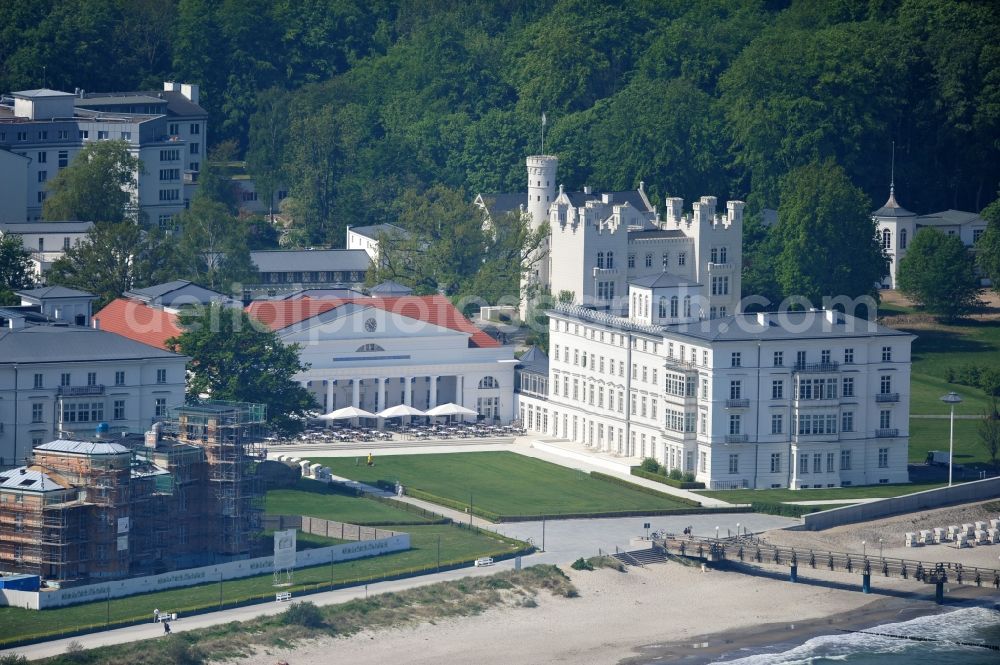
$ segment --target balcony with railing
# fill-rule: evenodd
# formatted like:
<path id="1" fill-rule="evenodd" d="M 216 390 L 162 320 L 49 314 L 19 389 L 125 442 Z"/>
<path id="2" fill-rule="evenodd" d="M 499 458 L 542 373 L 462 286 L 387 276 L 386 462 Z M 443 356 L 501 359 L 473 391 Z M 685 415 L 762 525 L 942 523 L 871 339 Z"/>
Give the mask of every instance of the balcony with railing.
<path id="1" fill-rule="evenodd" d="M 899 402 L 900 398 L 899 393 L 880 393 L 876 395 L 876 402 L 882 403 L 886 403 Z"/>
<path id="2" fill-rule="evenodd" d="M 875 430 L 875 438 L 894 438 L 899 436 L 899 430 L 896 428 L 880 428 Z"/>
<path id="3" fill-rule="evenodd" d="M 593 270 L 593 277 L 598 278 L 605 278 L 616 277 L 620 275 L 619 269 L 615 268 L 596 268 L 596 266 Z"/>
<path id="4" fill-rule="evenodd" d="M 749 441 L 749 434 L 726 434 L 725 437 L 725 443 L 745 443 Z"/>
<path id="5" fill-rule="evenodd" d="M 732 272 L 734 264 L 728 262 L 722 263 L 708 262 L 708 269 L 709 273 L 727 273 Z"/>
<path id="6" fill-rule="evenodd" d="M 102 384 L 79 386 L 59 386 L 57 390 L 57 395 L 62 396 L 90 396 L 103 395 L 105 392 L 105 386 Z"/>
<path id="7" fill-rule="evenodd" d="M 825 361 L 827 362 L 811 363 L 795 363 L 793 367 L 793 372 L 804 373 L 833 372 L 839 370 L 839 362 L 833 361 Z"/>
<path id="8" fill-rule="evenodd" d="M 750 405 L 750 401 L 747 397 L 742 399 L 726 399 L 726 408 L 748 408 Z"/>

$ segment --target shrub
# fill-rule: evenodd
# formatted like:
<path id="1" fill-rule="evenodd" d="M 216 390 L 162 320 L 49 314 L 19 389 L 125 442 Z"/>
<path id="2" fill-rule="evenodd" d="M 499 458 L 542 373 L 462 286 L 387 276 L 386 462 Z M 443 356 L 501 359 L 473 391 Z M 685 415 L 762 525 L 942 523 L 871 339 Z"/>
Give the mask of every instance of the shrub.
<path id="1" fill-rule="evenodd" d="M 18 654 L 5 654 L 0 656 L 0 665 L 28 665 L 28 660 L 25 656 Z"/>
<path id="2" fill-rule="evenodd" d="M 290 605 L 282 615 L 282 620 L 285 625 L 296 625 L 308 628 L 317 628 L 321 627 L 326 623 L 322 612 L 319 607 L 311 602 L 306 601 L 304 602 L 295 602 Z"/>
<path id="3" fill-rule="evenodd" d="M 651 473 L 655 473 L 659 470 L 660 466 L 658 462 L 654 458 L 650 457 L 646 457 L 641 461 L 640 468 L 647 472 Z"/>
<path id="4" fill-rule="evenodd" d="M 681 476 L 680 472 L 677 473 L 678 478 L 666 477 L 663 473 L 650 473 L 639 467 L 634 467 L 630 470 L 632 475 L 650 480 L 681 489 L 705 489 L 704 483 L 691 481 L 686 481 L 680 480 Z M 662 472 L 664 468 L 660 467 Z"/>
<path id="5" fill-rule="evenodd" d="M 669 471 L 668 478 L 672 480 L 679 481 L 683 480 L 683 472 L 678 468 L 674 468 Z"/>
<path id="6" fill-rule="evenodd" d="M 791 504 L 756 502 L 751 502 L 751 510 L 754 512 L 790 517 L 798 517 L 824 509 L 820 506 L 807 506 Z"/>
<path id="7" fill-rule="evenodd" d="M 682 477 L 683 482 L 695 482 L 695 477 L 694 473 L 690 472 L 685 472 Z"/>
<path id="8" fill-rule="evenodd" d="M 591 562 L 581 557 L 575 561 L 571 564 L 571 568 L 575 570 L 583 570 L 592 571 L 594 570 L 594 566 Z"/>

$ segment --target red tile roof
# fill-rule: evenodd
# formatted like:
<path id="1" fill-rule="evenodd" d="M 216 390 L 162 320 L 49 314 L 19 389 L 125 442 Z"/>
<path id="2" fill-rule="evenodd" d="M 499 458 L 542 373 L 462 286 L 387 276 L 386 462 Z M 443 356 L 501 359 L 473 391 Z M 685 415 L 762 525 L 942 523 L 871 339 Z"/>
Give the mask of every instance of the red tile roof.
<path id="1" fill-rule="evenodd" d="M 382 298 L 316 299 L 304 298 L 292 301 L 255 301 L 246 308 L 250 315 L 274 330 L 280 330 L 346 304 L 351 303 L 376 307 L 385 311 L 453 330 L 470 334 L 469 344 L 470 348 L 494 348 L 500 346 L 499 342 L 473 324 L 443 295 L 428 296 L 407 296 Z"/>
<path id="2" fill-rule="evenodd" d="M 178 324 L 176 315 L 157 308 L 153 308 L 141 302 L 119 298 L 111 302 L 92 317 L 97 323 L 99 329 L 115 333 L 142 343 L 167 350 L 166 340 L 179 335 L 183 332 Z"/>

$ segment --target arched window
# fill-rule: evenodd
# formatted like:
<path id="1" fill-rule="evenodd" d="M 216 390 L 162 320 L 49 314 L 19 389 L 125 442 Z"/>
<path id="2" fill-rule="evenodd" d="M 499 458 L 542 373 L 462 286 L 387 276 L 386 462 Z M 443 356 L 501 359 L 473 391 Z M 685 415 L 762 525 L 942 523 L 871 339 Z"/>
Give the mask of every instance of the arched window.
<path id="1" fill-rule="evenodd" d="M 499 384 L 495 378 L 491 376 L 487 376 L 480 380 L 478 385 L 479 389 L 496 389 L 500 387 Z"/>
<path id="2" fill-rule="evenodd" d="M 684 313 L 684 317 L 691 317 L 691 296 L 685 296 L 683 303 Z"/>
<path id="3" fill-rule="evenodd" d="M 356 352 L 379 352 L 386 350 L 378 344 L 368 343 L 359 347 Z"/>
<path id="4" fill-rule="evenodd" d="M 672 296 L 670 300 L 670 318 L 678 318 L 678 305 L 679 301 L 677 296 Z"/>
<path id="5" fill-rule="evenodd" d="M 645 256 L 645 267 L 652 267 L 653 257 L 652 253 L 647 253 Z"/>
<path id="6" fill-rule="evenodd" d="M 604 252 L 597 252 L 597 269 L 604 269 L 605 265 L 605 258 Z"/>
<path id="7" fill-rule="evenodd" d="M 888 228 L 883 230 L 882 245 L 884 249 L 891 249 L 891 232 Z"/>
<path id="8" fill-rule="evenodd" d="M 614 255 L 612 251 L 607 252 L 607 267 L 609 270 L 614 268 Z"/>
<path id="9" fill-rule="evenodd" d="M 719 248 L 719 253 L 720 263 L 725 264 L 727 263 L 727 246 L 723 246 Z"/>
<path id="10" fill-rule="evenodd" d="M 659 299 L 659 309 L 658 313 L 660 318 L 666 318 L 667 312 L 667 300 L 665 296 L 661 296 Z"/>
<path id="11" fill-rule="evenodd" d="M 907 241 L 907 229 L 901 229 L 899 233 L 899 249 L 906 249 Z"/>

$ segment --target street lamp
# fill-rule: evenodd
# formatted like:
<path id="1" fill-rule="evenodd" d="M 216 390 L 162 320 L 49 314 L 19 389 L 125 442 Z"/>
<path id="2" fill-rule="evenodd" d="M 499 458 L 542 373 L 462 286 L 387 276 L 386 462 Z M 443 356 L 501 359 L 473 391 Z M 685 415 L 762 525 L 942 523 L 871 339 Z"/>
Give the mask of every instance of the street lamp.
<path id="1" fill-rule="evenodd" d="M 719 531 L 720 527 L 718 526 L 715 527 L 716 535 L 716 540 L 720 539 L 719 538 Z"/>
<path id="2" fill-rule="evenodd" d="M 864 558 L 867 558 L 866 553 L 866 541 L 863 540 L 862 542 L 863 550 L 863 554 Z"/>
<path id="3" fill-rule="evenodd" d="M 741 525 L 738 521 L 736 524 L 737 530 L 737 539 L 741 538 L 740 537 L 740 529 Z"/>
<path id="4" fill-rule="evenodd" d="M 880 559 L 884 558 L 883 557 L 883 539 L 879 537 L 879 545 Z"/>
<path id="5" fill-rule="evenodd" d="M 954 414 L 955 404 L 959 403 L 963 400 L 956 392 L 952 391 L 939 399 L 944 402 L 950 405 L 950 425 L 949 448 L 949 464 L 948 485 L 952 487 L 953 471 L 953 455 L 954 433 Z"/>

